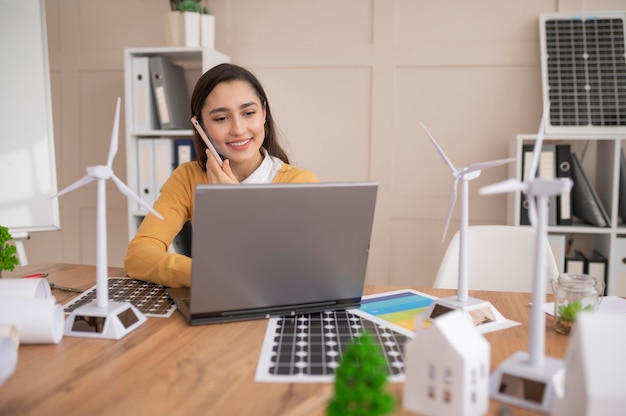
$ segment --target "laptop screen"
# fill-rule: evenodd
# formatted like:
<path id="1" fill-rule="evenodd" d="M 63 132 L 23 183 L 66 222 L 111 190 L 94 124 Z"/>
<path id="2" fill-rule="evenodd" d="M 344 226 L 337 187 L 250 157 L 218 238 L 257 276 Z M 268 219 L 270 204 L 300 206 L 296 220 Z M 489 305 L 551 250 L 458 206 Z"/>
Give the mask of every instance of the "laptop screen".
<path id="1" fill-rule="evenodd" d="M 219 315 L 232 316 L 258 315 L 259 311 L 271 313 L 299 310 L 316 305 L 322 308 L 338 308 L 347 303 L 359 303 L 364 286 L 378 184 L 371 182 L 342 183 L 201 185 L 196 188 L 192 251 L 191 314 L 207 316 Z"/>

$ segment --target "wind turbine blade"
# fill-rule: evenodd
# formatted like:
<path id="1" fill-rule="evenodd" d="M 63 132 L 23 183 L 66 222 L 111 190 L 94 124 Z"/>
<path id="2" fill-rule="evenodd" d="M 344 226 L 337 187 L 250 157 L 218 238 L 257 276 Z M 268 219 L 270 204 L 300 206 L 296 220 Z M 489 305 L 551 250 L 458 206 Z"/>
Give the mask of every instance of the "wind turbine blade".
<path id="1" fill-rule="evenodd" d="M 453 172 L 457 170 L 456 169 L 455 167 L 445 154 L 434 138 L 428 130 L 423 123 L 420 122 L 420 124 L 435 147 L 440 156 L 443 160 L 450 168 Z"/>
<path id="2" fill-rule="evenodd" d="M 452 213 L 456 202 L 457 197 L 458 177 L 455 177 L 454 184 L 453 182 L 453 187 L 449 203 L 448 211 L 446 219 L 446 221 L 442 238 L 442 241 L 444 241 L 447 234 L 447 232 L 451 218 Z"/>
<path id="3" fill-rule="evenodd" d="M 529 180 L 533 179 L 537 176 L 537 172 L 541 153 L 544 133 L 544 122 L 546 115 L 544 110 L 541 118 L 539 127 L 537 135 L 537 139 L 533 148 L 533 152 L 532 161 L 529 174 Z"/>
<path id="4" fill-rule="evenodd" d="M 120 103 L 121 101 L 119 96 L 117 99 L 116 109 L 114 119 L 113 127 L 111 137 L 109 153 L 107 161 L 107 166 L 112 169 L 113 160 L 117 152 L 118 148 L 119 125 L 120 109 Z"/>
<path id="5" fill-rule="evenodd" d="M 95 180 L 96 178 L 89 176 L 84 176 L 84 177 L 78 180 L 72 184 L 63 189 L 56 194 L 49 198 L 54 198 L 70 192 Z"/>
<path id="6" fill-rule="evenodd" d="M 135 201 L 145 208 L 151 212 L 160 219 L 163 220 L 163 216 L 155 210 L 148 204 L 145 202 L 138 196 L 127 186 L 118 178 L 111 172 L 111 178 L 117 186 L 120 191 L 129 198 Z"/>
<path id="7" fill-rule="evenodd" d="M 527 185 L 521 182 L 516 179 L 510 179 L 494 184 L 486 186 L 478 190 L 480 195 L 486 195 L 504 193 L 515 191 L 524 191 L 527 189 Z"/>
<path id="8" fill-rule="evenodd" d="M 463 173 L 469 173 L 477 170 L 481 170 L 505 164 L 510 163 L 516 160 L 515 158 L 506 158 L 508 159 L 503 159 L 486 162 L 476 163 L 469 166 Z"/>

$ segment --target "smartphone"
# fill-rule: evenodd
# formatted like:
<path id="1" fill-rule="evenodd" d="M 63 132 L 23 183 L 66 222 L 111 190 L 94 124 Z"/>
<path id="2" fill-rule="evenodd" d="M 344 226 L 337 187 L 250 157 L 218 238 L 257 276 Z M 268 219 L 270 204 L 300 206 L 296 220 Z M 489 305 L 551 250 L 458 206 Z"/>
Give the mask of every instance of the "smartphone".
<path id="1" fill-rule="evenodd" d="M 221 157 L 213 145 L 208 136 L 205 132 L 195 116 L 191 117 L 191 121 L 197 131 L 207 146 L 209 150 L 218 162 L 221 167 L 223 162 Z"/>

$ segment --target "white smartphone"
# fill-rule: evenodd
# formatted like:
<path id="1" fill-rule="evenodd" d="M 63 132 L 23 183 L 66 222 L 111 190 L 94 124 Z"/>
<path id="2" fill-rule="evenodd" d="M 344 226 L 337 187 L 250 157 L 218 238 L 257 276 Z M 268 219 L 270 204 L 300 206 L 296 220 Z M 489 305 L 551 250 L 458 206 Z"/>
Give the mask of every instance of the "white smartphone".
<path id="1" fill-rule="evenodd" d="M 207 146 L 207 147 L 214 157 L 218 162 L 221 167 L 223 162 L 221 157 L 213 145 L 208 136 L 205 132 L 195 116 L 191 117 L 191 121 L 197 131 Z"/>

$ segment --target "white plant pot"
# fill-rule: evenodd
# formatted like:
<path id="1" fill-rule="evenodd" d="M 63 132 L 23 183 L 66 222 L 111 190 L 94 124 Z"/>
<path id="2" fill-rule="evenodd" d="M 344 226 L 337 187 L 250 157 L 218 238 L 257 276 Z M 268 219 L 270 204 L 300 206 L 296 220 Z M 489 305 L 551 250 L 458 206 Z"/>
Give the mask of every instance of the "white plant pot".
<path id="1" fill-rule="evenodd" d="M 184 12 L 172 11 L 165 14 L 166 42 L 167 46 L 200 46 L 200 14 L 193 12 Z"/>
<path id="2" fill-rule="evenodd" d="M 200 14 L 200 44 L 204 47 L 215 48 L 215 16 L 208 14 Z"/>

